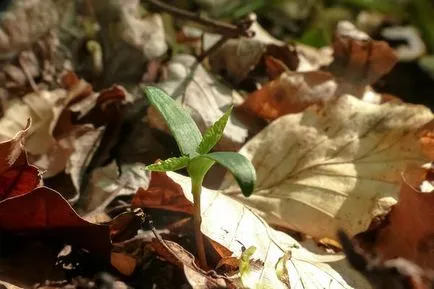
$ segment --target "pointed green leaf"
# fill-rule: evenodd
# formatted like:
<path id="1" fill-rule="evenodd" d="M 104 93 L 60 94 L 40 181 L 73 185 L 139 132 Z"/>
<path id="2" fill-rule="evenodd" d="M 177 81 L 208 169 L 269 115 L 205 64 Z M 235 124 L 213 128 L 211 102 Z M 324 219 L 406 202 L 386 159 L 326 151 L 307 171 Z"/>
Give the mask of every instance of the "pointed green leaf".
<path id="1" fill-rule="evenodd" d="M 222 117 L 215 122 L 212 126 L 208 128 L 206 132 L 204 133 L 203 138 L 197 150 L 198 154 L 205 154 L 209 152 L 218 142 L 222 136 L 232 110 L 231 106 Z"/>
<path id="2" fill-rule="evenodd" d="M 169 128 L 177 143 L 179 148 L 182 153 L 191 157 L 197 155 L 196 151 L 202 139 L 201 134 L 196 124 L 189 114 L 174 100 L 162 90 L 156 87 L 145 87 L 144 91 L 150 102 L 161 114 L 167 123 Z"/>
<path id="3" fill-rule="evenodd" d="M 240 187 L 243 193 L 246 197 L 251 195 L 254 189 L 256 181 L 256 173 L 254 168 L 249 160 L 244 156 L 238 153 L 234 152 L 215 152 L 199 156 L 198 158 L 204 157 L 212 160 L 218 163 L 227 169 L 232 173 Z"/>
<path id="4" fill-rule="evenodd" d="M 183 168 L 186 167 L 189 161 L 189 157 L 185 156 L 180 156 L 182 157 L 175 157 L 164 160 L 157 163 L 146 166 L 146 169 L 150 171 L 157 171 L 161 172 L 170 171 L 175 171 Z"/>

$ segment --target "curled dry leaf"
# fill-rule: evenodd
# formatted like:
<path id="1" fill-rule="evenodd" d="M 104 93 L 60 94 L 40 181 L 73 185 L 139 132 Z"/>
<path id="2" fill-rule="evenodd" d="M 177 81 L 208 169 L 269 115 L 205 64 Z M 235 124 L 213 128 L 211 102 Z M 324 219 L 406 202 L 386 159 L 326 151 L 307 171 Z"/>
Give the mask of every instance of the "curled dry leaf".
<path id="1" fill-rule="evenodd" d="M 32 190 L 39 185 L 40 179 L 39 172 L 37 168 L 28 164 L 26 154 L 22 148 L 22 143 L 23 139 L 28 132 L 30 125 L 30 121 L 29 121 L 25 130 L 18 132 L 11 140 L 0 143 L 0 200 L 1 200 L 25 194 Z"/>
<path id="2" fill-rule="evenodd" d="M 228 107 L 234 103 L 240 101 L 241 97 L 234 91 L 205 70 L 201 65 L 196 62 L 195 58 L 189 55 L 176 55 L 168 65 L 169 75 L 168 80 L 158 85 L 169 94 L 173 98 L 181 102 L 191 115 L 196 122 L 200 130 L 203 132 L 225 113 Z M 217 150 L 229 150 L 231 151 L 239 149 L 247 137 L 248 131 L 246 127 L 242 124 L 233 116 L 231 116 L 226 127 L 220 143 L 216 146 Z M 161 129 L 168 131 L 164 121 L 152 107 L 148 116 L 152 127 Z"/>
<path id="3" fill-rule="evenodd" d="M 251 266 L 251 270 L 244 279 L 249 280 L 248 288 L 291 288 L 295 289 L 308 288 L 353 288 L 346 282 L 358 282 L 351 276 L 345 276 L 346 281 L 325 262 L 342 260 L 343 256 L 336 255 L 326 256 L 316 255 L 303 248 L 300 244 L 288 235 L 273 229 L 260 217 L 250 209 L 239 202 L 219 192 L 203 188 L 201 197 L 202 217 L 202 232 L 207 236 L 233 252 L 236 257 L 241 258 L 243 251 L 243 245 L 247 248 L 251 246 L 257 247 L 251 260 L 259 260 L 255 264 L 263 263 L 263 266 Z M 175 173 L 169 172 L 168 176 L 181 186 L 187 199 L 192 202 L 190 179 Z M 282 270 L 277 274 L 276 265 L 283 267 L 281 258 L 290 250 L 292 258 L 288 258 L 286 266 L 290 287 L 284 282 L 280 281 Z M 240 278 L 230 279 L 241 283 Z"/>
<path id="4" fill-rule="evenodd" d="M 213 70 L 219 73 L 225 71 L 231 79 L 238 83 L 244 80 L 252 70 L 254 70 L 260 63 L 264 61 L 264 55 L 272 56 L 283 62 L 289 69 L 294 70 L 298 67 L 299 61 L 295 47 L 287 44 L 274 38 L 267 32 L 256 22 L 251 25 L 250 30 L 255 32 L 254 38 L 246 38 L 230 39 L 215 52 L 210 57 L 210 63 Z"/>
<path id="5" fill-rule="evenodd" d="M 260 89 L 250 94 L 240 107 L 248 112 L 266 120 L 273 120 L 283 115 L 291 113 L 297 113 L 302 111 L 311 104 L 320 103 L 325 103 L 334 97 L 336 91 L 337 85 L 333 77 L 330 73 L 318 71 L 304 72 L 292 72 L 288 71 L 281 74 L 277 79 L 273 80 L 266 84 Z"/>
<path id="6" fill-rule="evenodd" d="M 371 84 L 375 82 L 381 77 L 389 72 L 394 66 L 397 63 L 398 59 L 393 50 L 386 42 L 373 40 L 365 33 L 356 29 L 354 25 L 347 21 L 343 21 L 338 24 L 334 37 L 333 46 L 333 53 L 334 61 L 329 65 L 329 70 L 338 77 L 357 86 L 363 86 Z"/>
<path id="7" fill-rule="evenodd" d="M 186 251 L 183 247 L 176 243 L 168 240 L 158 239 L 154 239 L 151 245 L 158 254 L 169 262 L 184 270 L 185 275 L 190 285 L 195 289 L 200 289 L 235 288 L 231 281 L 227 278 L 217 275 L 214 271 L 206 272 L 196 266 L 193 255 Z"/>
<path id="8" fill-rule="evenodd" d="M 434 118 L 431 111 L 423 106 L 387 103 L 380 105 L 366 103 L 350 95 L 345 95 L 327 104 L 324 108 L 310 107 L 302 113 L 283 116 L 276 120 L 247 143 L 239 152 L 252 161 L 257 173 L 257 188 L 250 198 L 244 198 L 233 180 L 229 178 L 224 186 L 226 194 L 251 207 L 258 209 L 268 221 L 320 238 L 324 236 L 335 240 L 337 228 L 343 228 L 351 235 L 365 231 L 374 217 L 386 214 L 397 198 L 401 179 L 400 173 L 409 161 L 423 163 L 427 160 L 419 140 L 419 130 Z"/>
<path id="9" fill-rule="evenodd" d="M 402 257 L 414 262 L 423 268 L 427 268 L 434 269 L 434 225 L 431 221 L 434 217 L 433 207 L 434 205 L 434 196 L 432 188 L 425 192 L 421 191 L 424 187 L 420 185 L 425 184 L 425 187 L 431 186 L 433 172 L 432 169 L 425 169 L 419 166 L 409 166 L 403 174 L 401 189 L 399 195 L 399 200 L 388 216 L 388 221 L 386 226 L 379 229 L 376 233 L 376 239 L 375 248 L 384 259 L 392 259 L 398 257 Z"/>

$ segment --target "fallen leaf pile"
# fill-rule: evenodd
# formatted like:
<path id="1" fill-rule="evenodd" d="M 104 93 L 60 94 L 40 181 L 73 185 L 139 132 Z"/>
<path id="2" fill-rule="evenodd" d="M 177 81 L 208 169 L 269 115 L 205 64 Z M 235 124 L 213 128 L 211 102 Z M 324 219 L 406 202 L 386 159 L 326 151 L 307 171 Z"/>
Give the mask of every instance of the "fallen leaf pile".
<path id="1" fill-rule="evenodd" d="M 377 40 L 346 20 L 337 23 L 330 47 L 317 48 L 275 38 L 255 21 L 242 32 L 239 22 L 223 23 L 200 13 L 193 14 L 158 1 L 112 1 L 18 0 L 5 12 L 0 11 L 0 282 L 5 288 L 292 288 L 370 289 L 375 288 L 433 289 L 434 253 L 434 168 L 433 113 L 427 106 L 409 103 L 376 88 L 400 60 L 387 42 Z M 252 162 L 257 174 L 256 188 L 249 198 L 243 196 L 235 180 L 218 167 L 209 171 L 202 190 L 201 204 L 202 226 L 209 266 L 206 270 L 198 265 L 193 228 L 194 207 L 190 181 L 186 170 L 148 173 L 145 166 L 180 154 L 165 120 L 143 95 L 144 84 L 161 88 L 191 115 L 201 132 L 205 131 L 231 107 L 235 107 L 215 151 L 238 151 Z"/>

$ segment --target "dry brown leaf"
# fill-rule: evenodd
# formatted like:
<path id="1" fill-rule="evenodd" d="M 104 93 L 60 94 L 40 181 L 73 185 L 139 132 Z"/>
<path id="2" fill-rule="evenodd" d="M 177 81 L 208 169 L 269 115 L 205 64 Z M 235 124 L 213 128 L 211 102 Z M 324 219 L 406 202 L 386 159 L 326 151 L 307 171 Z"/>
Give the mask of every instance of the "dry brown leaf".
<path id="1" fill-rule="evenodd" d="M 185 275 L 188 281 L 193 288 L 194 289 L 198 289 L 236 288 L 229 279 L 218 275 L 214 272 L 205 272 L 194 264 L 194 256 L 189 253 L 178 244 L 168 240 L 162 240 L 154 239 L 151 246 L 156 250 L 157 254 L 161 256 L 168 261 L 184 270 Z"/>
<path id="2" fill-rule="evenodd" d="M 169 75 L 168 79 L 157 85 L 164 90 L 173 98 L 180 102 L 188 110 L 202 132 L 203 132 L 225 113 L 231 104 L 241 102 L 241 96 L 235 91 L 221 82 L 215 77 L 206 71 L 202 65 L 198 64 L 193 56 L 187 55 L 176 55 L 168 65 Z M 231 116 L 226 127 L 222 138 L 220 142 L 216 147 L 217 150 L 228 150 L 232 151 L 240 148 L 247 138 L 248 132 L 247 128 L 242 124 L 233 116 Z M 162 129 L 168 132 L 165 121 L 154 112 L 148 115 L 151 127 Z"/>
<path id="3" fill-rule="evenodd" d="M 260 89 L 250 94 L 240 107 L 250 113 L 266 120 L 273 120 L 283 115 L 291 113 L 297 113 L 302 111 L 310 105 L 316 103 L 321 104 L 331 100 L 334 96 L 337 88 L 337 85 L 333 77 L 330 73 L 318 71 L 304 72 L 293 72 L 287 71 L 278 78 L 267 83 Z"/>
<path id="4" fill-rule="evenodd" d="M 252 70 L 256 68 L 264 58 L 265 55 L 272 56 L 283 62 L 290 70 L 294 70 L 298 67 L 299 61 L 295 47 L 275 39 L 270 35 L 255 21 L 249 30 L 254 31 L 256 36 L 249 38 L 230 39 L 220 48 L 210 56 L 210 63 L 214 71 L 218 73 L 225 71 L 231 79 L 238 83 L 244 80 Z"/>
<path id="5" fill-rule="evenodd" d="M 379 230 L 376 234 L 376 240 L 375 247 L 379 254 L 386 260 L 398 257 L 402 257 L 414 262 L 423 268 L 427 268 L 434 269 L 434 225 L 432 221 L 434 218 L 434 196 L 431 183 L 432 181 L 432 170 L 423 168 L 419 166 L 409 166 L 403 175 L 400 193 L 398 203 L 393 207 L 391 212 L 388 217 L 387 225 Z M 423 192 L 424 186 L 431 188 L 427 191 Z"/>
<path id="6" fill-rule="evenodd" d="M 182 212 L 190 214 L 193 214 L 193 205 L 187 200 L 182 192 L 182 188 L 175 182 L 168 178 L 165 173 L 157 172 L 153 172 L 149 185 L 146 190 L 142 188 L 139 188 L 131 203 L 132 207 L 151 208 L 163 209 L 178 212 Z"/>
<path id="7" fill-rule="evenodd" d="M 388 73 L 394 66 L 397 63 L 398 59 L 393 50 L 386 42 L 373 40 L 366 34 L 356 29 L 354 25 L 347 21 L 343 21 L 338 24 L 333 43 L 333 53 L 334 61 L 329 65 L 329 70 L 344 81 L 357 86 L 363 86 L 371 84 L 375 82 L 382 76 Z"/>
<path id="8" fill-rule="evenodd" d="M 267 221 L 317 237 L 336 238 L 337 228 L 343 228 L 351 235 L 365 231 L 375 216 L 386 214 L 392 205 L 396 203 L 402 171 L 409 161 L 423 163 L 427 160 L 419 140 L 419 130 L 434 118 L 432 112 L 424 106 L 388 103 L 380 105 L 366 103 L 350 95 L 345 95 L 327 104 L 321 109 L 314 107 L 308 108 L 302 113 L 283 116 L 273 122 L 248 142 L 239 152 L 252 161 L 257 173 L 257 189 L 250 198 L 244 198 L 234 180 L 230 179 L 223 187 L 225 193 L 243 203 L 260 211 Z"/>

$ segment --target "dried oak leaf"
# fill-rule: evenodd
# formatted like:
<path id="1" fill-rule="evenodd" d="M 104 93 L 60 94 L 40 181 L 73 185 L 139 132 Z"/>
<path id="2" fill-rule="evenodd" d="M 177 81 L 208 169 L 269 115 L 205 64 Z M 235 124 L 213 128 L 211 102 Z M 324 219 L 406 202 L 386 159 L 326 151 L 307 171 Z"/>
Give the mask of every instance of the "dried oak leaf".
<path id="1" fill-rule="evenodd" d="M 427 268 L 434 269 L 434 225 L 432 221 L 434 217 L 434 196 L 432 188 L 426 192 L 421 191 L 423 184 L 428 185 L 432 182 L 432 169 L 427 169 L 417 166 L 409 166 L 403 174 L 401 188 L 399 195 L 399 200 L 388 216 L 387 225 L 379 230 L 376 234 L 375 248 L 383 259 L 389 260 L 398 257 L 402 257 L 414 262 L 423 268 Z"/>
<path id="2" fill-rule="evenodd" d="M 363 86 L 375 83 L 381 77 L 389 72 L 394 66 L 397 63 L 398 59 L 393 50 L 386 42 L 372 40 L 368 35 L 363 32 L 358 30 L 354 25 L 347 21 L 343 21 L 338 23 L 337 29 L 334 36 L 333 47 L 333 55 L 334 59 L 328 68 L 332 73 L 346 82 L 359 86 Z"/>
<path id="3" fill-rule="evenodd" d="M 282 116 L 250 140 L 239 152 L 252 161 L 257 173 L 257 188 L 250 198 L 244 198 L 234 180 L 229 177 L 223 187 L 225 193 L 243 203 L 260 211 L 267 221 L 285 227 L 291 228 L 318 238 L 325 237 L 335 239 L 337 228 L 343 228 L 351 235 L 365 231 L 375 216 L 385 215 L 396 201 L 401 180 L 401 172 L 409 161 L 423 163 L 428 161 L 418 137 L 425 125 L 433 120 L 433 113 L 427 108 L 419 105 L 387 103 L 379 105 L 367 103 L 349 95 L 344 95 L 320 108 L 313 106 L 301 113 Z"/>
<path id="4" fill-rule="evenodd" d="M 168 65 L 169 75 L 167 80 L 157 85 L 167 92 L 170 96 L 178 101 L 188 110 L 202 132 L 203 132 L 225 113 L 229 106 L 236 102 L 241 102 L 241 96 L 231 88 L 227 86 L 211 74 L 207 72 L 203 66 L 197 63 L 193 56 L 180 54 L 175 56 Z M 245 141 L 248 135 L 248 129 L 237 119 L 233 116 L 231 116 L 226 127 L 222 138 L 216 148 L 218 150 L 228 150 L 233 151 L 239 149 Z M 160 129 L 167 132 L 169 131 L 165 122 L 159 114 L 151 107 L 148 111 L 149 122 L 151 127 Z"/>
<path id="5" fill-rule="evenodd" d="M 299 72 L 294 72 L 286 71 L 280 75 L 277 79 L 273 80 L 266 84 L 260 89 L 250 94 L 240 108 L 254 115 L 267 120 L 273 120 L 283 115 L 293 113 L 297 113 L 302 111 L 311 104 L 320 103 L 324 103 L 331 100 L 335 95 L 337 85 L 334 78 L 330 73 L 321 71 Z"/>

